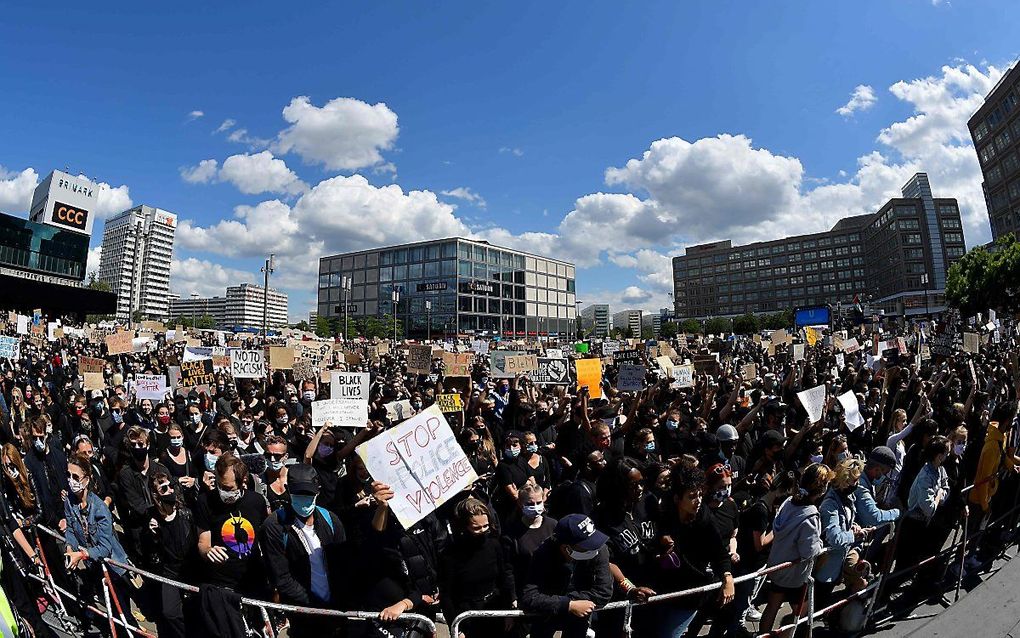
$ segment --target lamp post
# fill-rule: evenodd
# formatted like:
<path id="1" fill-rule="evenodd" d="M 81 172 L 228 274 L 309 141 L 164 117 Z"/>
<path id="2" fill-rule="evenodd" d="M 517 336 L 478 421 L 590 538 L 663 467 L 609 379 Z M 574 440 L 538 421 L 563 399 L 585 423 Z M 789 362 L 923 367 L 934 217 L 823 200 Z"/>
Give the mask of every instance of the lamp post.
<path id="1" fill-rule="evenodd" d="M 427 324 L 427 341 L 431 341 L 431 316 L 432 304 L 431 300 L 425 300 L 425 305 Z"/>
<path id="2" fill-rule="evenodd" d="M 925 315 L 927 319 L 929 312 L 928 289 L 928 283 L 929 281 L 927 272 L 921 275 L 921 282 L 924 286 L 925 308 Z"/>
<path id="3" fill-rule="evenodd" d="M 397 310 L 400 297 L 400 289 L 395 287 L 393 291 L 391 296 L 393 305 L 393 331 L 394 335 L 393 339 L 395 345 L 396 344 L 397 338 Z"/>
<path id="4" fill-rule="evenodd" d="M 192 328 L 197 328 L 197 300 L 199 296 L 196 292 L 189 293 L 192 300 Z"/>
<path id="5" fill-rule="evenodd" d="M 268 301 L 269 279 L 270 275 L 274 270 L 274 258 L 275 254 L 271 253 L 264 266 L 261 270 L 264 274 L 263 317 L 263 332 L 264 340 L 268 342 Z"/>
<path id="6" fill-rule="evenodd" d="M 349 339 L 349 296 L 351 289 L 351 278 L 346 275 L 342 277 L 342 286 L 344 302 L 344 318 L 345 322 L 344 339 Z"/>
<path id="7" fill-rule="evenodd" d="M 574 333 L 574 338 L 579 340 L 580 336 L 581 319 L 580 314 L 580 307 L 584 302 L 575 300 L 574 304 L 575 306 L 575 314 L 573 323 Z"/>

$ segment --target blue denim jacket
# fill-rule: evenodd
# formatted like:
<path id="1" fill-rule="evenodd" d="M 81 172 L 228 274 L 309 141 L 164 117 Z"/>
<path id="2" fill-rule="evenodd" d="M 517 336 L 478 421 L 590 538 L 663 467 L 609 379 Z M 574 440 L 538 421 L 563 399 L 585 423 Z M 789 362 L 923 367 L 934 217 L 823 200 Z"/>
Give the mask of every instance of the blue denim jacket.
<path id="1" fill-rule="evenodd" d="M 931 520 L 937 508 L 948 494 L 949 488 L 948 476 L 944 468 L 940 466 L 936 468 L 928 463 L 922 468 L 911 487 L 908 500 L 908 512 L 911 517 L 918 518 L 927 522 Z M 937 500 L 940 489 L 942 493 L 942 501 Z"/>
<path id="2" fill-rule="evenodd" d="M 69 497 L 64 499 L 64 513 L 67 523 L 65 534 L 65 541 L 70 548 L 76 551 L 83 549 L 88 553 L 89 559 L 86 564 L 90 567 L 98 566 L 98 561 L 109 558 L 122 563 L 129 563 L 128 559 L 114 532 L 111 512 L 103 500 L 93 492 L 89 492 L 87 503 L 87 511 L 83 512 L 76 501 L 72 502 Z M 109 569 L 122 576 L 126 571 L 110 564 Z"/>
<path id="3" fill-rule="evenodd" d="M 883 509 L 878 507 L 875 497 L 875 485 L 871 482 L 866 473 L 862 473 L 854 494 L 856 511 L 859 524 L 863 527 L 874 527 L 897 519 L 900 514 L 899 509 Z"/>
<path id="4" fill-rule="evenodd" d="M 843 497 L 831 487 L 826 494 L 819 508 L 821 517 L 822 535 L 829 553 L 816 575 L 818 581 L 828 583 L 837 581 L 841 576 L 843 563 L 849 551 L 855 544 L 856 539 L 852 531 L 856 516 L 854 493 Z"/>

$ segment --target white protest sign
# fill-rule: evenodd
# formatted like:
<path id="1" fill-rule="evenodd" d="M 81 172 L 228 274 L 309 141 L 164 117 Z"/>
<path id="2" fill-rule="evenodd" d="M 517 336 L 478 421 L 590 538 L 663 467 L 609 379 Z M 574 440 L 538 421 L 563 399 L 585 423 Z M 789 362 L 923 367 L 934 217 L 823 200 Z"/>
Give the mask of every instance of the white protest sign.
<path id="1" fill-rule="evenodd" d="M 693 387 L 694 383 L 693 379 L 695 370 L 693 364 L 688 365 L 682 365 L 674 366 L 670 371 L 673 382 L 672 386 L 679 388 L 689 387 Z"/>
<path id="2" fill-rule="evenodd" d="M 481 340 L 475 340 L 471 342 L 471 348 L 475 353 L 479 355 L 483 355 L 488 354 L 489 350 L 489 342 Z"/>
<path id="3" fill-rule="evenodd" d="M 268 369 L 264 351 L 252 350 L 230 349 L 230 370 L 231 374 L 235 379 L 244 378 L 264 378 L 268 376 Z"/>
<path id="4" fill-rule="evenodd" d="M 838 370 L 842 370 L 845 366 L 845 355 L 842 353 L 837 353 L 835 357 L 836 362 L 836 366 Z"/>
<path id="5" fill-rule="evenodd" d="M 339 427 L 363 427 L 367 426 L 368 416 L 367 401 L 363 402 L 358 400 L 344 399 L 329 399 L 311 402 L 312 414 L 312 424 L 314 428 L 319 428 L 328 423 L 332 426 Z"/>
<path id="6" fill-rule="evenodd" d="M 391 423 L 396 423 L 410 418 L 413 414 L 413 410 L 409 399 L 405 399 L 384 404 L 387 411 L 387 417 Z"/>
<path id="7" fill-rule="evenodd" d="M 565 358 L 562 349 L 556 348 L 550 348 L 545 351 L 545 358 L 561 359 Z"/>
<path id="8" fill-rule="evenodd" d="M 854 431 L 864 424 L 864 419 L 860 413 L 858 401 L 856 395 L 853 391 L 849 391 L 841 395 L 838 395 L 837 398 L 844 410 L 845 421 L 850 431 Z"/>
<path id="9" fill-rule="evenodd" d="M 6 358 L 12 360 L 16 360 L 20 358 L 20 343 L 18 337 L 0 336 L 0 358 Z"/>
<path id="10" fill-rule="evenodd" d="M 847 353 L 851 353 L 855 352 L 861 348 L 858 341 L 855 337 L 843 341 L 842 346 L 843 350 Z"/>
<path id="11" fill-rule="evenodd" d="M 388 484 L 395 494 L 388 504 L 391 510 L 406 530 L 473 483 L 478 478 L 448 423 L 436 404 L 411 419 L 378 435 L 360 446 L 356 450 L 374 480 Z"/>
<path id="12" fill-rule="evenodd" d="M 367 424 L 370 377 L 370 373 L 359 373 L 339 371 L 331 371 L 331 401 L 340 402 L 343 407 L 343 412 L 338 415 L 341 420 L 332 420 L 333 425 L 353 427 L 363 427 Z M 330 408 L 335 412 L 340 411 L 341 406 Z M 313 408 L 313 425 L 316 420 L 316 416 Z"/>
<path id="13" fill-rule="evenodd" d="M 804 360 L 805 356 L 805 344 L 793 344 L 793 360 L 796 362 Z"/>
<path id="14" fill-rule="evenodd" d="M 156 401 L 163 401 L 167 392 L 167 384 L 165 375 L 150 375 L 140 374 L 135 376 L 134 386 L 136 398 L 139 400 L 148 399 Z"/>
<path id="15" fill-rule="evenodd" d="M 634 392 L 642 390 L 645 376 L 645 366 L 638 364 L 621 364 L 618 375 L 617 388 L 621 391 L 630 392 Z"/>
<path id="16" fill-rule="evenodd" d="M 813 388 L 796 393 L 798 398 L 808 414 L 809 418 L 812 423 L 818 422 L 822 417 L 824 408 L 826 393 L 826 386 L 823 384 Z"/>
<path id="17" fill-rule="evenodd" d="M 17 334 L 21 335 L 25 335 L 29 334 L 29 317 L 24 315 L 17 315 Z"/>

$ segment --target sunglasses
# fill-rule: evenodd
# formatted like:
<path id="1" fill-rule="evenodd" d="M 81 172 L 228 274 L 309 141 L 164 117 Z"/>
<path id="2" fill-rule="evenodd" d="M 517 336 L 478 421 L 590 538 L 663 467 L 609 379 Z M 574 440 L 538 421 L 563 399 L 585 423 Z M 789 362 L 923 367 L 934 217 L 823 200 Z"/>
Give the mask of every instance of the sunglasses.
<path id="1" fill-rule="evenodd" d="M 72 472 L 68 472 L 66 477 L 70 480 L 74 480 L 75 481 L 80 482 L 86 478 L 82 475 L 78 475 Z"/>
<path id="2" fill-rule="evenodd" d="M 267 459 L 278 462 L 283 460 L 287 455 L 286 453 L 278 454 L 266 453 L 265 456 Z"/>
<path id="3" fill-rule="evenodd" d="M 161 484 L 156 487 L 158 494 L 163 495 L 170 494 L 172 491 L 171 483 L 167 482 Z"/>

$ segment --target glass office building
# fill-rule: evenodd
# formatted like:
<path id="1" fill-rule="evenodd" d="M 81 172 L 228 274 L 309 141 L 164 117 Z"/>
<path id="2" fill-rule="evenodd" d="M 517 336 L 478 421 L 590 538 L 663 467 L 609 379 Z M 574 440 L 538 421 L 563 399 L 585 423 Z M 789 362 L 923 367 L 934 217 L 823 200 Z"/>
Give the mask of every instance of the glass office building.
<path id="1" fill-rule="evenodd" d="M 318 284 L 318 316 L 343 320 L 345 311 L 351 319 L 368 316 L 381 317 L 395 313 L 411 337 L 427 333 L 427 321 L 431 321 L 432 336 L 459 334 L 464 335 L 519 337 L 564 337 L 573 334 L 575 315 L 575 267 L 570 263 L 491 245 L 487 242 L 456 237 L 321 257 Z M 400 294 L 395 310 L 392 299 L 394 290 L 399 290 Z M 349 292 L 345 292 L 343 285 L 345 277 L 350 279 Z"/>
<path id="2" fill-rule="evenodd" d="M 88 249 L 89 236 L 81 233 L 0 213 L 0 265 L 62 279 L 60 283 L 73 285 L 84 280 Z"/>

